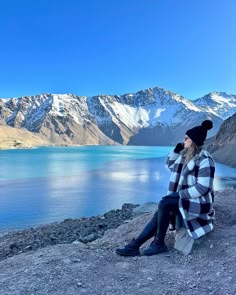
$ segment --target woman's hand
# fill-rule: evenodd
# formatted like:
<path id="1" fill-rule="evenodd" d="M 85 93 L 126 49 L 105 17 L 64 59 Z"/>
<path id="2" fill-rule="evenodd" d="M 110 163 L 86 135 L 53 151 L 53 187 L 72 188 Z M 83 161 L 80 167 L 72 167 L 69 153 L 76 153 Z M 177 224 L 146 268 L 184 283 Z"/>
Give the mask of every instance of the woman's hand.
<path id="1" fill-rule="evenodd" d="M 181 152 L 184 148 L 184 144 L 182 143 L 177 143 L 177 144 L 174 149 L 175 154 L 176 153 L 180 153 L 180 150 Z"/>

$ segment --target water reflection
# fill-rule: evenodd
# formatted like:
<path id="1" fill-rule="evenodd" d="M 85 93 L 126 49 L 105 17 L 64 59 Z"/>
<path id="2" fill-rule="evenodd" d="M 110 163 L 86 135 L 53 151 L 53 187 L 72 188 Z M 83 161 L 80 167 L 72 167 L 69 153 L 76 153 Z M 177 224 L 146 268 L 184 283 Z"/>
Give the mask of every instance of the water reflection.
<path id="1" fill-rule="evenodd" d="M 123 203 L 135 203 L 139 204 L 151 201 L 157 202 L 167 191 L 170 173 L 165 166 L 165 162 L 166 158 L 154 158 L 152 159 L 126 160 L 103 163 L 102 168 L 96 166 L 92 169 L 84 171 L 80 170 L 76 172 L 76 163 L 72 171 L 72 175 L 56 175 L 52 177 L 38 177 L 30 178 L 1 180 L 0 215 L 0 230 L 13 229 L 17 229 L 57 221 L 61 221 L 66 218 L 76 218 L 84 216 L 90 216 L 104 213 L 112 209 L 121 207 Z M 236 169 L 218 163 L 216 167 L 215 189 L 218 190 L 236 184 Z M 51 161 L 46 167 L 55 171 Z"/>
<path id="2" fill-rule="evenodd" d="M 216 163 L 216 174 L 215 178 L 214 185 L 215 190 L 221 190 L 229 188 L 236 188 L 236 169 L 232 167 L 230 167 L 220 163 Z"/>

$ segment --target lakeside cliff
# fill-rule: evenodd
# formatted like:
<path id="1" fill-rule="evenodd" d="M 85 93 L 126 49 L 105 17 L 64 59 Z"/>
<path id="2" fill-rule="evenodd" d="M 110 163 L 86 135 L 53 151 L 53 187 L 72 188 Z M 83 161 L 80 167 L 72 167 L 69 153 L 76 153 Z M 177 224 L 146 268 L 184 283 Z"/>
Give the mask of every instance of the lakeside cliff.
<path id="1" fill-rule="evenodd" d="M 216 161 L 233 167 L 236 167 L 236 152 L 235 154 L 236 146 L 236 112 L 235 114 L 224 121 L 216 135 L 209 140 L 207 145 L 207 149 L 211 152 L 213 156 Z"/>

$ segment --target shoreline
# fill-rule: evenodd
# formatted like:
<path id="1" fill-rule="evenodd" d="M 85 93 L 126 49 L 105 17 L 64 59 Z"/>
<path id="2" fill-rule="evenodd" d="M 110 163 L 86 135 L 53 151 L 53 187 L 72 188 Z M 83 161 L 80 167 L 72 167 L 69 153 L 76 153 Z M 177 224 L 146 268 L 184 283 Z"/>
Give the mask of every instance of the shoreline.
<path id="1" fill-rule="evenodd" d="M 107 210 L 100 213 L 97 213 L 89 215 L 84 215 L 73 217 L 67 216 L 63 218 L 57 220 L 51 221 L 45 223 L 41 223 L 32 225 L 31 224 L 25 225 L 19 228 L 0 228 L 0 238 L 8 234 L 9 234 L 26 231 L 29 230 L 36 230 L 39 228 L 49 227 L 53 226 L 57 226 L 64 222 L 66 220 L 89 220 L 95 218 L 99 218 L 104 215 L 108 214 L 110 212 L 118 212 L 123 210 L 123 207 L 127 205 L 132 206 L 142 206 L 147 203 L 154 203 L 158 204 L 158 200 L 152 200 L 142 203 L 133 203 L 127 202 L 120 205 L 122 206 L 115 208 L 111 208 Z M 222 193 L 225 191 L 236 191 L 236 178 L 228 177 L 227 176 L 226 180 L 230 180 L 230 185 L 224 187 L 220 189 L 215 189 L 215 193 Z"/>
<path id="2" fill-rule="evenodd" d="M 103 218 L 101 217 L 108 214 L 111 212 L 115 214 L 117 214 L 114 212 L 122 212 L 124 207 L 129 206 L 136 208 L 134 207 L 141 207 L 147 204 L 158 204 L 158 201 L 147 201 L 149 202 L 141 203 L 132 203 L 126 202 L 128 203 L 123 203 L 120 208 L 111 208 L 110 210 L 106 211 L 103 213 L 97 213 L 99 214 L 85 216 L 83 215 L 76 217 L 69 217 L 69 216 L 65 218 L 50 222 L 36 224 L 34 225 L 27 225 L 20 228 L 18 228 L 0 229 L 0 239 L 4 236 L 10 234 L 27 231 L 30 230 L 36 230 L 42 228 L 57 226 L 60 226 L 63 222 L 68 221 L 73 221 L 88 220 L 96 218 Z M 221 194 L 225 191 L 235 191 L 236 193 L 236 184 L 231 186 L 230 186 L 220 189 L 215 190 L 215 193 Z"/>
<path id="3" fill-rule="evenodd" d="M 18 254 L 58 244 L 69 244 L 74 242 L 78 242 L 86 244 L 94 241 L 102 237 L 107 230 L 114 229 L 139 215 L 155 211 L 158 205 L 158 202 L 148 202 L 143 204 L 138 204 L 124 203 L 120 209 L 112 209 L 102 215 L 76 218 L 68 218 L 61 221 L 20 229 L 16 229 L 5 232 L 0 232 L 0 261 Z M 219 196 L 231 193 L 236 196 L 236 189 L 232 188 L 230 189 L 221 190 L 215 192 L 219 202 Z M 218 206 L 216 201 L 214 205 Z M 222 206 L 222 200 L 220 200 L 221 204 Z"/>
<path id="4" fill-rule="evenodd" d="M 18 254 L 58 244 L 69 244 L 75 242 L 75 241 L 86 244 L 102 237 L 107 230 L 116 228 L 128 220 L 134 217 L 133 210 L 138 205 L 126 203 L 122 205 L 121 209 L 113 209 L 101 215 L 87 217 L 83 217 L 75 219 L 68 218 L 60 222 L 55 222 L 32 227 L 28 227 L 24 229 L 15 230 L 11 230 L 4 233 L 0 234 L 0 261 Z"/>
<path id="5" fill-rule="evenodd" d="M 33 231 L 21 236 L 11 235 L 7 238 L 0 238 L 0 252 L 2 256 L 12 251 L 11 255 L 5 255 L 0 262 L 1 271 L 0 286 L 0 293 L 9 295 L 22 294 L 35 294 L 39 295 L 52 294 L 62 295 L 67 294 L 75 295 L 80 294 L 112 294 L 117 295 L 136 294 L 140 295 L 145 294 L 156 295 L 158 289 L 158 294 L 211 295 L 215 294 L 234 295 L 236 291 L 236 284 L 234 279 L 236 275 L 235 265 L 236 261 L 235 249 L 236 241 L 235 231 L 236 223 L 236 190 L 230 190 L 217 192 L 215 198 L 216 217 L 213 231 L 209 233 L 201 244 L 195 247 L 189 255 L 183 255 L 173 248 L 175 233 L 167 231 L 166 242 L 169 252 L 152 256 L 122 257 L 114 253 L 115 249 L 124 245 L 139 233 L 152 216 L 153 212 L 143 214 L 126 219 L 120 219 L 120 225 L 116 224 L 113 228 L 105 228 L 104 235 L 92 241 L 82 242 L 77 239 L 73 239 L 74 230 L 78 225 L 73 228 L 69 220 L 65 221 L 64 227 L 55 228 L 48 232 L 42 232 L 37 237 Z M 116 209 L 100 217 L 98 225 L 100 231 L 104 225 L 104 220 L 110 225 Z M 67 236 L 72 238 L 73 242 L 54 243 L 59 233 L 63 234 L 64 230 Z M 42 247 L 34 248 L 40 238 L 45 240 L 48 236 L 50 243 Z M 85 220 L 81 219 L 81 228 L 88 231 Z M 20 250 L 21 243 L 26 243 L 24 249 Z M 148 247 L 150 240 L 142 248 Z M 134 209 L 126 207 L 127 211 Z M 66 228 L 66 221 L 70 225 Z M 112 221 L 116 221 L 116 216 Z"/>

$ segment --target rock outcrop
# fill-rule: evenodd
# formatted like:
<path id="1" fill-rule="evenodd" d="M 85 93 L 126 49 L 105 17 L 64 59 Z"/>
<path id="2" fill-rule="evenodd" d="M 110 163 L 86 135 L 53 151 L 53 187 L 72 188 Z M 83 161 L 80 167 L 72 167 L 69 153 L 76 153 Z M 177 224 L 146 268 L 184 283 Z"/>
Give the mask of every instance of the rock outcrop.
<path id="1" fill-rule="evenodd" d="M 211 152 L 214 158 L 217 162 L 223 163 L 231 166 L 236 167 L 236 116 L 236 112 L 234 115 L 224 121 L 216 135 L 208 141 L 207 145 L 207 149 Z"/>

